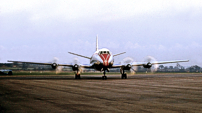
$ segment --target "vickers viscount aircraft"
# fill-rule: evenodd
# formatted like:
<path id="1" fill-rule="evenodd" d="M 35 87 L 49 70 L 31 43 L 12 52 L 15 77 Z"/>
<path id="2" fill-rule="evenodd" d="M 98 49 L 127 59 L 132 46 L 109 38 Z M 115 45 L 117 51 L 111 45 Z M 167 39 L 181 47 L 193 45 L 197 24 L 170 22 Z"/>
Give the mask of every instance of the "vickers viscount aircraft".
<path id="1" fill-rule="evenodd" d="M 102 72 L 103 71 L 104 76 L 102 76 L 102 79 L 107 79 L 106 72 L 107 70 L 109 73 L 109 69 L 112 68 L 120 68 L 121 76 L 122 79 L 126 79 L 127 77 L 127 73 L 126 75 L 125 70 L 129 70 L 133 67 L 131 66 L 142 66 L 145 68 L 150 68 L 153 66 L 151 65 L 160 64 L 174 63 L 183 62 L 187 62 L 190 60 L 183 60 L 169 61 L 151 62 L 133 62 L 126 64 L 114 64 L 114 57 L 126 53 L 124 52 L 117 54 L 113 55 L 110 51 L 110 50 L 106 48 L 98 49 L 98 36 L 96 39 L 96 50 L 92 57 L 89 57 L 74 53 L 70 52 L 68 52 L 68 53 L 81 57 L 86 58 L 90 60 L 90 63 L 88 64 L 66 64 L 48 63 L 32 62 L 18 61 L 14 61 L 8 60 L 8 62 L 22 63 L 35 64 L 47 65 L 51 65 L 53 69 L 55 69 L 59 66 L 65 66 L 72 67 L 72 70 L 75 71 L 75 79 L 80 79 L 80 76 L 81 68 L 92 68 Z"/>

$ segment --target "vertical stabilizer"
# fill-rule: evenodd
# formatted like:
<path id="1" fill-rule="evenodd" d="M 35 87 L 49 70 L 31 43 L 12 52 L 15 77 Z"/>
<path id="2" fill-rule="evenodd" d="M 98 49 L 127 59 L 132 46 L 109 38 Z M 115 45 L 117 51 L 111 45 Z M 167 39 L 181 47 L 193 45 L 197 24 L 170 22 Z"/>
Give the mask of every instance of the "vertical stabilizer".
<path id="1" fill-rule="evenodd" d="M 98 51 L 98 34 L 96 37 L 96 51 Z"/>

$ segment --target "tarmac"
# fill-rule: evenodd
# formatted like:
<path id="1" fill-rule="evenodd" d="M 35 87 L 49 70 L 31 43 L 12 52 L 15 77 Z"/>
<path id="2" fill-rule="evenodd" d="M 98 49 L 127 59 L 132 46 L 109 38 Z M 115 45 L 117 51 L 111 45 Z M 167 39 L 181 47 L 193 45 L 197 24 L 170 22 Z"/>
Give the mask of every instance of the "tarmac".
<path id="1" fill-rule="evenodd" d="M 152 113 L 150 112 L 165 113 L 169 112 L 176 113 L 193 113 L 198 113 L 202 112 L 202 74 L 144 74 L 128 75 L 128 79 L 121 79 L 121 75 L 108 75 L 108 80 L 102 80 L 102 76 L 98 75 L 81 75 L 81 79 L 74 79 L 74 75 L 32 75 L 14 76 L 16 75 L 8 76 L 0 76 L 0 113 L 15 112 L 15 113 L 50 112 L 65 112 L 69 113 L 90 112 L 94 112 L 98 113 L 105 112 L 115 113 L 123 112 Z"/>

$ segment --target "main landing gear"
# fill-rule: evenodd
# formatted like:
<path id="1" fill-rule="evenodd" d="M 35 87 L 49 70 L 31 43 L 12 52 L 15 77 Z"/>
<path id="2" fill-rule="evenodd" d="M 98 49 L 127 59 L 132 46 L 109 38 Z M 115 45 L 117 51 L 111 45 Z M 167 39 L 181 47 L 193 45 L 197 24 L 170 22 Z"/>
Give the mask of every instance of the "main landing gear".
<path id="1" fill-rule="evenodd" d="M 77 70 L 77 73 L 75 75 L 75 79 L 80 79 L 80 74 Z"/>
<path id="2" fill-rule="evenodd" d="M 80 79 L 80 74 L 76 75 L 78 74 L 75 74 L 75 79 Z"/>
<path id="3" fill-rule="evenodd" d="M 103 77 L 102 75 L 102 79 L 105 80 L 107 79 L 107 76 L 105 74 L 106 74 L 105 69 L 103 73 L 104 75 Z"/>
<path id="4" fill-rule="evenodd" d="M 123 73 L 122 71 L 121 75 L 122 73 L 121 78 L 123 79 L 127 79 L 127 75 L 124 71 L 123 69 Z"/>

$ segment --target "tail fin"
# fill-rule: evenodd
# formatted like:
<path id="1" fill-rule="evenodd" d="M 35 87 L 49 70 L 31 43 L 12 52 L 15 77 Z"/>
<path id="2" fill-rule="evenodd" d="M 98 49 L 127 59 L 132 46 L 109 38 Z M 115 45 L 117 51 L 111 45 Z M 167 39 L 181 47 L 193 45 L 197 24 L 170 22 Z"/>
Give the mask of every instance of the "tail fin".
<path id="1" fill-rule="evenodd" d="M 96 37 L 96 51 L 98 51 L 98 34 Z"/>

